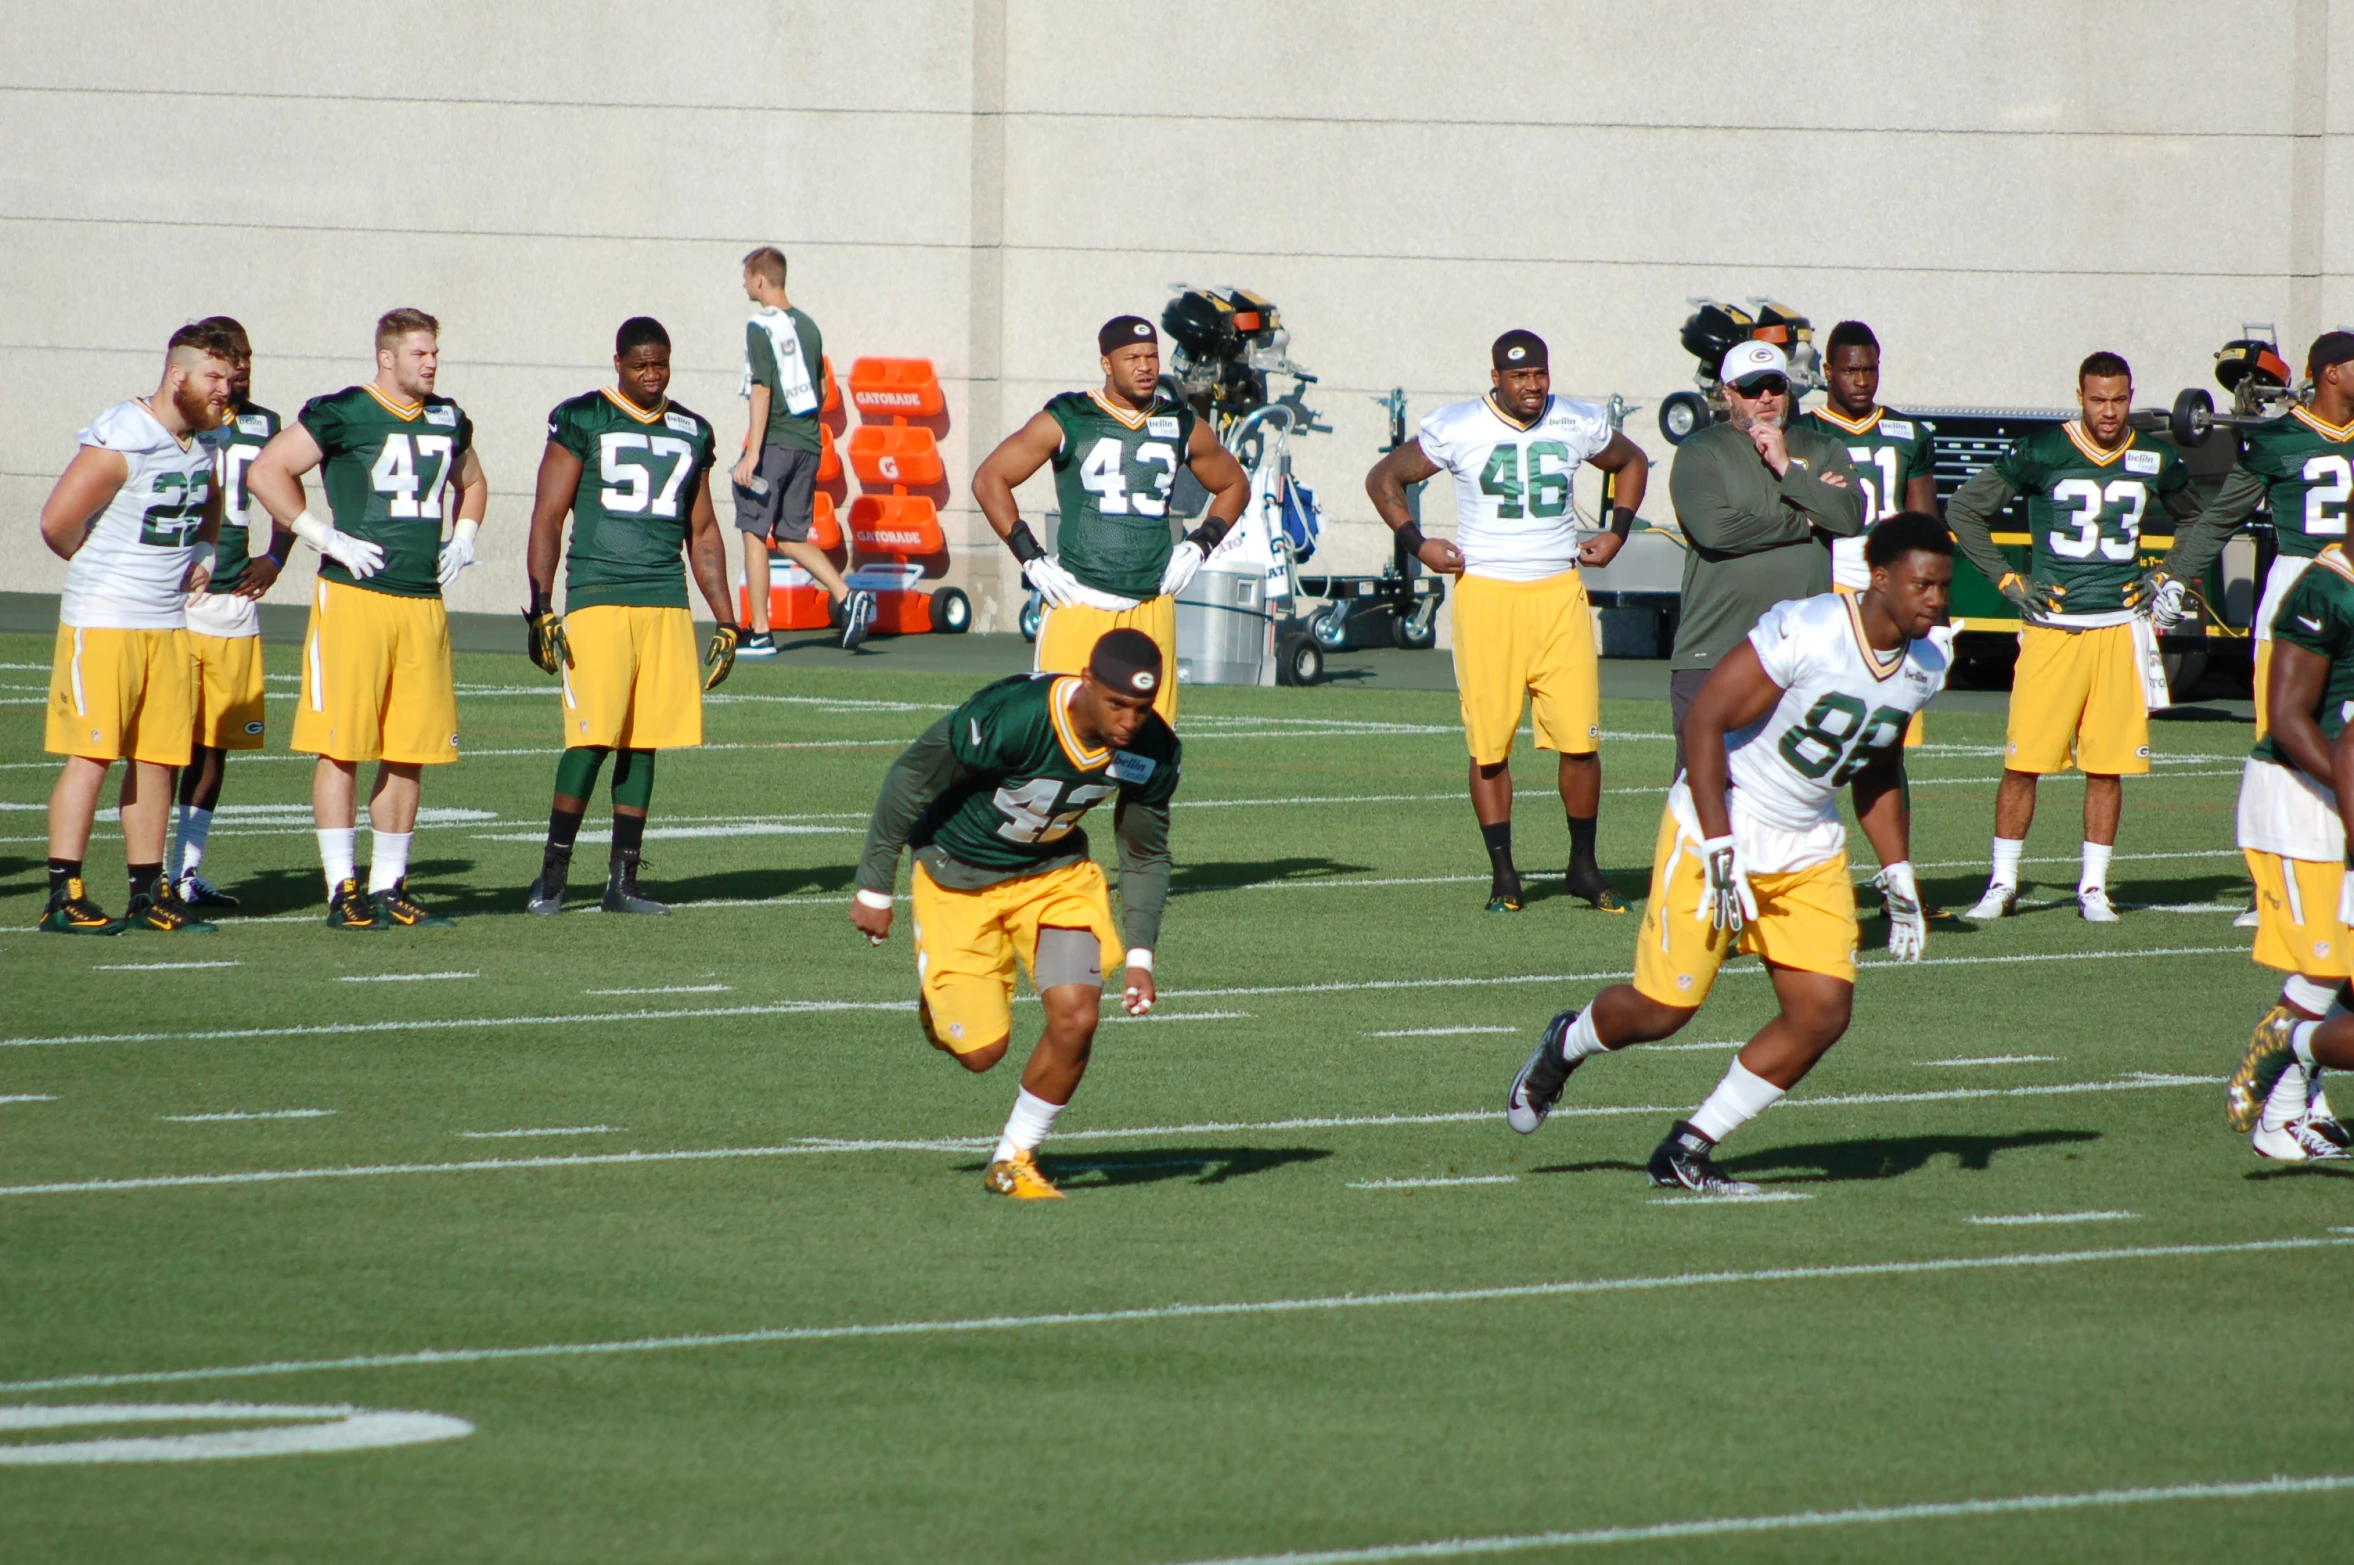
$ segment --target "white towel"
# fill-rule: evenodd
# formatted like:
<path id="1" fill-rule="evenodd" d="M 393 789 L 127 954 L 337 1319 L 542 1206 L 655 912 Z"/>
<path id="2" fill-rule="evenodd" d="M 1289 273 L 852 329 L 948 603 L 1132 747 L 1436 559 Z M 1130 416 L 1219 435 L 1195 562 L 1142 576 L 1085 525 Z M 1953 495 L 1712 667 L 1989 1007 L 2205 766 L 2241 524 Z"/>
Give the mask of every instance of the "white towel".
<path id="1" fill-rule="evenodd" d="M 811 368 L 805 361 L 799 336 L 789 311 L 763 306 L 751 315 L 751 324 L 763 330 L 770 339 L 786 409 L 794 415 L 808 415 L 820 406 Z M 739 394 L 748 398 L 757 381 L 750 357 L 750 344 L 747 338 Z"/>
<path id="2" fill-rule="evenodd" d="M 2151 711 L 2164 710 L 2172 704 L 2159 640 L 2151 618 L 2148 614 L 2137 614 L 2130 620 L 2137 666 L 2141 677 L 2146 708 Z"/>

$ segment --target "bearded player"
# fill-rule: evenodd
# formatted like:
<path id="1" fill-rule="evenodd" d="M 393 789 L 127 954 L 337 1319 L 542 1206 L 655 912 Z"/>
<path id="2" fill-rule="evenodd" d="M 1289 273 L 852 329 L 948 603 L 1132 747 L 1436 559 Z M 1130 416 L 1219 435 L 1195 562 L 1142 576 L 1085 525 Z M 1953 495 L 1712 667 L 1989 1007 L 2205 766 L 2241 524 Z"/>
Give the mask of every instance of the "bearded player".
<path id="1" fill-rule="evenodd" d="M 200 874 L 231 751 L 262 749 L 265 730 L 265 683 L 257 603 L 274 584 L 293 545 L 293 535 L 249 503 L 245 473 L 282 422 L 274 411 L 251 403 L 252 352 L 245 328 L 233 318 L 216 315 L 196 324 L 226 332 L 238 351 L 222 421 L 197 437 L 212 455 L 222 512 L 214 568 L 206 590 L 189 598 L 186 623 L 196 667 L 192 685 L 195 707 L 190 763 L 179 774 L 176 844 L 167 869 L 183 901 L 195 909 L 229 911 L 240 904 Z"/>
<path id="2" fill-rule="evenodd" d="M 224 329 L 200 323 L 174 333 L 156 390 L 103 411 L 77 436 L 79 448 L 42 508 L 39 527 L 46 547 L 67 562 L 48 702 L 45 749 L 64 758 L 48 806 L 48 900 L 38 928 L 57 934 L 115 935 L 130 927 L 170 933 L 212 929 L 191 915 L 164 869 L 172 769 L 188 765 L 194 719 L 193 658 L 185 625 L 187 597 L 208 587 L 220 517 L 211 455 L 197 435 L 218 423 L 228 400 L 238 347 Z M 127 763 L 119 804 L 130 898 L 124 919 L 110 919 L 88 894 L 82 869 L 102 785 L 115 760 Z"/>
<path id="3" fill-rule="evenodd" d="M 1519 912 L 1524 897 L 1512 850 L 1512 751 L 1525 707 L 1532 707 L 1536 747 L 1558 753 L 1558 782 L 1572 846 L 1564 889 L 1604 912 L 1626 911 L 1597 865 L 1595 846 L 1600 788 L 1598 662 L 1589 602 L 1579 567 L 1604 567 L 1624 545 L 1645 493 L 1649 461 L 1613 426 L 1604 407 L 1551 394 L 1547 345 L 1533 332 L 1515 329 L 1496 339 L 1491 349 L 1491 392 L 1483 398 L 1447 405 L 1423 417 L 1416 436 L 1382 457 L 1366 478 L 1367 493 L 1400 542 L 1433 571 L 1458 576 L 1452 638 L 1461 714 L 1470 753 L 1469 791 L 1493 872 L 1487 911 Z M 1444 471 L 1454 477 L 1459 542 L 1424 538 L 1406 504 L 1406 487 Z M 1609 531 L 1580 544 L 1571 487 L 1580 462 L 1610 475 L 1612 511 Z"/>
<path id="4" fill-rule="evenodd" d="M 319 550 L 292 749 L 316 755 L 312 797 L 332 930 L 360 931 L 449 925 L 407 895 L 406 875 L 425 766 L 452 763 L 459 752 L 454 677 L 443 592 L 475 558 L 475 540 L 488 504 L 488 482 L 472 444 L 472 423 L 453 400 L 433 394 L 438 365 L 438 321 L 420 310 L 402 308 L 377 321 L 375 380 L 310 400 L 249 469 L 249 491 L 275 519 Z M 367 889 L 362 892 L 355 865 L 358 766 L 377 762 L 369 803 L 373 832 Z M 299 479 L 320 468 L 332 521 L 308 511 Z"/>
<path id="5" fill-rule="evenodd" d="M 563 744 L 542 868 L 527 897 L 528 912 L 560 914 L 575 840 L 601 767 L 613 758 L 611 843 L 604 912 L 665 915 L 670 909 L 638 892 L 637 876 L 658 750 L 702 744 L 702 694 L 728 677 L 739 635 L 710 488 L 715 438 L 709 421 L 666 398 L 671 372 L 671 340 L 658 320 L 638 316 L 621 323 L 615 342 L 616 385 L 572 398 L 554 408 L 539 474 L 528 548 L 530 655 L 561 682 Z M 682 547 L 716 620 L 708 680 L 700 679 L 681 557 Z M 558 619 L 551 598 L 567 513 L 573 522 L 566 564 L 566 613 Z"/>
<path id="6" fill-rule="evenodd" d="M 1031 674 L 994 683 L 932 726 L 889 769 L 874 812 L 849 917 L 878 946 L 889 935 L 899 854 L 912 842 L 916 857 L 911 896 L 919 981 L 919 1018 L 927 1039 L 973 1073 L 989 1071 L 1009 1050 L 1016 963 L 1027 969 L 1045 1012 L 1045 1029 L 1024 1070 L 1014 1109 L 987 1167 L 986 1188 L 1016 1199 L 1060 1199 L 1033 1156 L 1085 1073 L 1106 973 L 1125 968 L 1124 1006 L 1133 1016 L 1147 1013 L 1156 999 L 1153 956 L 1169 882 L 1169 807 L 1179 781 L 1180 743 L 1152 706 L 1168 670 L 1162 652 L 1142 630 L 1121 627 L 1098 640 L 1082 675 Z M 1078 825 L 1089 809 L 1113 799 L 1126 939 L 1112 919 L 1106 879 Z"/>
<path id="7" fill-rule="evenodd" d="M 1858 927 L 1837 795 L 1852 784 L 1858 821 L 1884 867 L 1894 956 L 1919 960 L 1927 937 L 1910 851 L 1900 743 L 1908 720 L 1943 687 L 1950 660 L 1929 632 L 1945 622 L 1954 544 L 1942 524 L 1926 513 L 1902 512 L 1875 528 L 1866 544 L 1870 581 L 1862 595 L 1829 594 L 1777 604 L 1711 672 L 1685 717 L 1687 769 L 1671 789 L 1659 831 L 1650 894 L 1639 933 L 1633 980 L 1553 1019 L 1507 1093 L 1507 1120 L 1516 1132 L 1533 1133 L 1556 1105 L 1569 1075 L 1590 1056 L 1675 1035 L 1698 1011 L 1723 961 L 1737 949 L 1760 955 L 1772 981 L 1780 1012 L 1741 1051 L 1718 1086 L 1688 1120 L 1677 1120 L 1648 1163 L 1651 1183 L 1711 1195 L 1754 1195 L 1758 1187 L 1720 1173 L 1711 1154 L 1725 1136 L 1781 1099 L 1844 1033 L 1852 1012 Z"/>
<path id="8" fill-rule="evenodd" d="M 1240 517 L 1249 499 L 1248 476 L 1185 402 L 1160 390 L 1159 336 L 1151 323 L 1135 315 L 1107 321 L 1097 336 L 1105 384 L 1096 391 L 1062 393 L 993 451 L 975 472 L 972 493 L 992 528 L 1007 544 L 1046 605 L 1036 644 L 1036 670 L 1078 674 L 1104 633 L 1134 627 L 1154 640 L 1169 671 L 1176 668 L 1175 598 Z M 1051 463 L 1061 515 L 1055 555 L 1047 554 L 1023 521 L 1013 489 Z M 1182 464 L 1212 495 L 1204 520 L 1180 542 L 1172 543 L 1168 501 Z M 1173 725 L 1179 691 L 1174 675 L 1160 682 L 1154 708 Z"/>
<path id="9" fill-rule="evenodd" d="M 2354 969 L 2344 804 L 2354 779 L 2354 742 L 2348 739 L 2347 713 L 2354 708 L 2354 562 L 2333 542 L 2309 557 L 2282 597 L 2272 631 L 2268 727 L 2245 766 L 2238 804 L 2238 838 L 2258 893 L 2254 961 L 2287 974 L 2277 1001 L 2258 1024 L 2227 1091 L 2227 1114 L 2234 1129 L 2248 1131 L 2257 1154 L 2284 1162 L 2344 1158 L 2350 1137 L 2331 1114 L 2320 1086 L 2321 1066 L 2354 1067 L 2354 1029 L 2345 1025 L 2351 1000 L 2346 981 Z"/>

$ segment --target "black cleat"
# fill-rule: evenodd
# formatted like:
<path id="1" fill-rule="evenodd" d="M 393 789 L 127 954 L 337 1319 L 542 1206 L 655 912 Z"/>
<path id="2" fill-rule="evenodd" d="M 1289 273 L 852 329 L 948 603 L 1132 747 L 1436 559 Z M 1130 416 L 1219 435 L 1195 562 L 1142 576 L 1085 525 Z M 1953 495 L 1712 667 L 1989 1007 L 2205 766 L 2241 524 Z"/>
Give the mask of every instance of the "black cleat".
<path id="1" fill-rule="evenodd" d="M 1573 1009 L 1558 1014 L 1545 1026 L 1538 1045 L 1513 1080 L 1507 1096 L 1507 1122 L 1513 1130 L 1523 1135 L 1533 1133 L 1551 1112 L 1580 1061 L 1569 1061 L 1562 1056 L 1562 1038 L 1581 1013 Z"/>
<path id="2" fill-rule="evenodd" d="M 641 915 L 666 916 L 672 911 L 669 906 L 641 895 L 635 882 L 640 862 L 638 854 L 626 853 L 612 861 L 607 885 L 600 905 L 604 912 Z"/>
<path id="3" fill-rule="evenodd" d="M 375 904 L 362 891 L 357 878 L 345 877 L 338 885 L 329 900 L 325 923 L 329 929 L 352 932 L 368 932 L 385 928 Z"/>
<path id="4" fill-rule="evenodd" d="M 1725 1197 L 1753 1196 L 1760 1193 L 1759 1185 L 1730 1178 L 1717 1169 L 1709 1155 L 1716 1144 L 1684 1120 L 1672 1123 L 1668 1136 L 1652 1153 L 1647 1170 L 1650 1181 L 1656 1187 L 1680 1189 L 1702 1195 Z"/>
<path id="5" fill-rule="evenodd" d="M 559 853 L 551 848 L 544 858 L 542 870 L 527 892 L 526 912 L 540 916 L 555 916 L 561 913 L 568 880 L 570 851 Z"/>
<path id="6" fill-rule="evenodd" d="M 178 885 L 178 898 L 190 908 L 212 911 L 234 911 L 240 907 L 239 899 L 222 891 L 199 874 L 191 872 L 182 877 Z"/>
<path id="7" fill-rule="evenodd" d="M 1516 874 L 1507 878 L 1498 878 L 1492 881 L 1490 896 L 1484 909 L 1488 912 L 1517 912 L 1523 909 L 1523 891 L 1519 880 Z"/>
<path id="8" fill-rule="evenodd" d="M 448 917 L 432 913 L 407 895 L 405 876 L 388 889 L 372 893 L 371 898 L 380 921 L 380 928 L 454 927 L 455 921 Z"/>
<path id="9" fill-rule="evenodd" d="M 1587 902 L 1596 911 L 1623 915 L 1628 909 L 1596 865 L 1572 863 L 1564 875 L 1564 891 Z"/>

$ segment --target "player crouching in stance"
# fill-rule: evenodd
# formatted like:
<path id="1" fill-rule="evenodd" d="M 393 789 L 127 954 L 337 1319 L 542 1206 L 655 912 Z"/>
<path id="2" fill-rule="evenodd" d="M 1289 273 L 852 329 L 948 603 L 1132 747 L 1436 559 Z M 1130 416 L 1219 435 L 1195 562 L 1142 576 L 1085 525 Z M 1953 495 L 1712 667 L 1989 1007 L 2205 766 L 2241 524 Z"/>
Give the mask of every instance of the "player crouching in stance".
<path id="1" fill-rule="evenodd" d="M 1168 674 L 1158 646 L 1142 630 L 1120 627 L 1097 640 L 1083 675 L 1026 674 L 991 684 L 931 727 L 894 763 L 883 782 L 860 865 L 850 921 L 876 945 L 889 935 L 899 851 L 915 845 L 912 897 L 922 1026 L 929 1041 L 975 1073 L 990 1070 L 1009 1048 L 1016 958 L 1027 968 L 1045 1009 L 1045 1029 L 1023 1072 L 1018 1099 L 986 1171 L 988 1189 L 1018 1199 L 1061 1199 L 1033 1156 L 1086 1070 L 1106 973 L 1121 963 L 1123 944 L 1111 917 L 1107 881 L 1077 824 L 1090 808 L 1114 796 L 1127 939 L 1124 1008 L 1136 1016 L 1154 1004 L 1153 952 L 1169 882 L 1169 802 L 1179 782 L 1180 743 L 1152 706 Z"/>
<path id="2" fill-rule="evenodd" d="M 2265 731 L 2245 766 L 2236 831 L 2258 893 L 2254 961 L 2288 974 L 2278 1000 L 2260 1021 L 2227 1088 L 2227 1116 L 2233 1129 L 2248 1132 L 2258 1155 L 2285 1161 L 2345 1158 L 2349 1141 L 2320 1092 L 2321 1066 L 2354 1067 L 2354 1019 L 2350 1019 L 2348 982 L 2354 955 L 2344 807 L 2354 775 L 2354 741 L 2348 738 L 2347 712 L 2354 706 L 2354 565 L 2338 543 L 2320 551 L 2284 595 L 2271 628 Z"/>
<path id="3" fill-rule="evenodd" d="M 709 490 L 716 438 L 708 421 L 667 399 L 672 345 L 662 324 L 647 316 L 624 321 L 616 336 L 616 386 L 575 396 L 553 409 L 539 473 L 528 550 L 530 595 L 528 651 L 539 668 L 561 680 L 563 744 L 542 868 L 528 895 L 527 912 L 560 914 L 574 845 L 600 768 L 613 755 L 611 860 L 601 909 L 611 913 L 667 915 L 667 906 L 639 894 L 636 882 L 658 749 L 700 746 L 703 737 L 694 634 L 680 562 L 682 546 L 717 622 L 700 691 L 716 687 L 732 670 L 739 634 L 727 581 L 725 553 Z M 566 566 L 566 614 L 559 620 L 550 601 L 567 512 L 574 523 Z"/>
<path id="4" fill-rule="evenodd" d="M 1780 1100 L 1845 1032 L 1852 1010 L 1858 930 L 1837 795 L 1852 782 L 1857 817 L 1881 862 L 1891 919 L 1890 948 L 1899 960 L 1919 960 L 1927 934 L 1909 851 L 1909 813 L 1901 782 L 1902 737 L 1910 720 L 1945 684 L 1949 657 L 1927 634 L 1945 621 L 1954 545 L 1936 518 L 1909 510 L 1880 523 L 1866 542 L 1871 585 L 1859 596 L 1831 594 L 1777 604 L 1714 669 L 1685 716 L 1686 771 L 1672 787 L 1660 828 L 1632 984 L 1608 988 L 1584 1010 L 1558 1014 L 1511 1085 L 1506 1118 L 1516 1132 L 1533 1133 L 1558 1101 L 1570 1073 L 1590 1055 L 1673 1036 L 1698 1011 L 1724 959 L 1738 949 L 1763 958 L 1781 1010 L 1743 1049 L 1718 1086 L 1688 1121 L 1676 1121 L 1648 1164 L 1652 1183 L 1714 1195 L 1753 1195 L 1758 1187 L 1720 1174 L 1709 1155 L 1725 1135 Z"/>

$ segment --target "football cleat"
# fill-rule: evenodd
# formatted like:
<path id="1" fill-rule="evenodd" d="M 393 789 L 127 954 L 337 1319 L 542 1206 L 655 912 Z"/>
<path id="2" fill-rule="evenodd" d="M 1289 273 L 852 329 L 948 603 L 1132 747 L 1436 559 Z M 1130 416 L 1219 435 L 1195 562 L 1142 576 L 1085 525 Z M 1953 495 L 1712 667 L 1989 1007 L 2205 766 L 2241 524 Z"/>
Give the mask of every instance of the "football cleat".
<path id="1" fill-rule="evenodd" d="M 1981 899 L 1961 916 L 1969 921 L 1989 921 L 2017 915 L 2018 887 L 1991 880 Z"/>
<path id="2" fill-rule="evenodd" d="M 542 871 L 529 888 L 526 907 L 528 913 L 540 916 L 555 916 L 561 913 L 568 882 L 570 855 L 568 851 L 560 853 L 551 846 L 543 859 Z"/>
<path id="3" fill-rule="evenodd" d="M 876 614 L 877 601 L 873 592 L 861 589 L 852 589 L 843 606 L 843 627 L 840 644 L 843 651 L 855 650 L 866 638 Z"/>
<path id="4" fill-rule="evenodd" d="M 370 897 L 385 928 L 454 927 L 454 919 L 432 913 L 407 895 L 405 875 L 389 889 L 372 893 Z"/>
<path id="5" fill-rule="evenodd" d="M 1668 1135 L 1650 1157 L 1646 1171 L 1652 1185 L 1663 1188 L 1676 1188 L 1707 1196 L 1738 1197 L 1760 1194 L 1760 1187 L 1754 1183 L 1733 1179 L 1716 1168 L 1710 1156 L 1715 1144 L 1684 1120 L 1672 1124 Z"/>
<path id="6" fill-rule="evenodd" d="M 1580 1013 L 1573 1009 L 1557 1014 L 1544 1028 L 1537 1046 L 1516 1075 L 1507 1094 L 1507 1122 L 1512 1130 L 1523 1135 L 1533 1133 L 1545 1120 L 1561 1096 L 1568 1078 L 1582 1061 L 1565 1060 L 1561 1047 L 1563 1038 Z"/>
<path id="7" fill-rule="evenodd" d="M 126 921 L 111 918 L 88 897 L 84 880 L 78 876 L 68 879 L 60 893 L 52 894 L 37 927 L 42 932 L 78 935 L 118 935 L 128 927 Z"/>
<path id="8" fill-rule="evenodd" d="M 993 1192 L 1017 1200 L 1062 1200 L 1062 1194 L 1040 1171 L 1031 1152 L 1021 1151 L 1013 1159 L 991 1162 L 985 1173 L 985 1187 Z"/>
<path id="9" fill-rule="evenodd" d="M 215 932 L 216 925 L 199 919 L 179 897 L 169 880 L 159 876 L 150 891 L 134 895 L 127 904 L 124 920 L 126 928 L 168 933 L 183 932 Z"/>
<path id="10" fill-rule="evenodd" d="M 181 878 L 177 888 L 178 898 L 191 908 L 220 911 L 233 911 L 240 906 L 239 899 L 222 892 L 200 874 L 190 872 Z"/>
<path id="11" fill-rule="evenodd" d="M 338 885 L 329 902 L 325 922 L 329 929 L 358 932 L 375 931 L 385 927 L 377 907 L 362 891 L 357 878 L 345 877 Z"/>
<path id="12" fill-rule="evenodd" d="M 1508 879 L 1499 879 L 1492 881 L 1490 896 L 1485 907 L 1486 912 L 1520 912 L 1523 907 L 1523 894 L 1521 885 L 1516 875 Z"/>
<path id="13" fill-rule="evenodd" d="M 1597 866 L 1572 864 L 1565 874 L 1563 888 L 1566 894 L 1585 900 L 1595 911 L 1624 915 L 1628 910 Z"/>
<path id="14" fill-rule="evenodd" d="M 2233 1131 L 2250 1132 L 2260 1123 L 2262 1108 L 2284 1071 L 2296 1058 L 2291 1040 L 2300 1016 L 2284 1006 L 2276 1005 L 2258 1022 L 2227 1084 L 2226 1101 L 2227 1121 Z"/>
<path id="15" fill-rule="evenodd" d="M 640 894 L 636 880 L 640 860 L 636 854 L 630 853 L 614 860 L 610 867 L 608 882 L 600 905 L 603 912 L 640 915 L 668 916 L 671 910 L 668 906 Z"/>
<path id="16" fill-rule="evenodd" d="M 2350 1156 L 2347 1148 L 2324 1134 L 2310 1119 L 2300 1119 L 2275 1129 L 2267 1129 L 2260 1124 L 2251 1134 L 2251 1147 L 2256 1154 L 2270 1160 L 2290 1162 L 2341 1160 Z"/>
<path id="17" fill-rule="evenodd" d="M 2121 920 L 2105 887 L 2095 886 L 2079 886 L 2076 895 L 2080 917 L 2085 921 L 2099 923 L 2115 923 Z"/>

